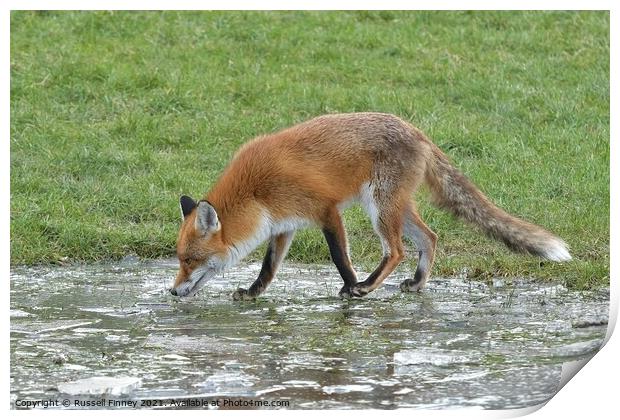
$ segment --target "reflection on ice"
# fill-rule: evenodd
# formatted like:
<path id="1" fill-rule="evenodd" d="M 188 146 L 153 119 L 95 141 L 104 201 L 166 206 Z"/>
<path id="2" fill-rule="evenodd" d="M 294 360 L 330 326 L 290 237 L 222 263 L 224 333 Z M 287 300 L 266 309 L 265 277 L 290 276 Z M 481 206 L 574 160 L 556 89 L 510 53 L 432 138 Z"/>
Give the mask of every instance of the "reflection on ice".
<path id="1" fill-rule="evenodd" d="M 104 396 L 113 396 L 126 395 L 140 386 L 141 382 L 141 378 L 129 377 L 90 377 L 70 382 L 62 383 L 58 385 L 58 390 L 64 394 L 75 395 Z"/>
<path id="2" fill-rule="evenodd" d="M 337 296 L 341 283 L 335 268 L 286 264 L 265 295 L 255 302 L 233 302 L 229 296 L 238 287 L 248 287 L 260 268 L 257 264 L 241 267 L 212 280 L 197 296 L 181 300 L 165 292 L 176 272 L 176 261 L 138 261 L 129 259 L 120 264 L 67 267 L 13 268 L 11 275 L 11 402 L 21 399 L 54 399 L 63 394 L 84 394 L 92 396 L 121 393 L 133 401 L 194 397 L 287 400 L 290 408 L 447 408 L 451 407 L 516 408 L 541 403 L 555 394 L 563 363 L 589 356 L 598 350 L 605 335 L 608 313 L 608 290 L 585 293 L 571 292 L 561 285 L 518 279 L 495 279 L 487 283 L 457 279 L 432 279 L 423 293 L 402 294 L 397 286 L 408 273 L 396 273 L 380 288 L 362 300 L 341 301 Z"/>

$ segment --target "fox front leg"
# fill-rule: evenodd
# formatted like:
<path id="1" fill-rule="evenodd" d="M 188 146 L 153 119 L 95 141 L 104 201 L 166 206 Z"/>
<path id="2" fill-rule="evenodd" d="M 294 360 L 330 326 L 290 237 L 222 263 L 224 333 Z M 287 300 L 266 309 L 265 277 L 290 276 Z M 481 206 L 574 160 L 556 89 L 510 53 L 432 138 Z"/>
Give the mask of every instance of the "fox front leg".
<path id="1" fill-rule="evenodd" d="M 266 254 L 263 260 L 262 267 L 257 279 L 248 289 L 240 288 L 235 291 L 232 296 L 233 300 L 238 301 L 244 301 L 253 300 L 264 291 L 273 279 L 278 268 L 287 253 L 295 233 L 292 231 L 276 235 L 271 237 Z"/>
<path id="2" fill-rule="evenodd" d="M 337 208 L 332 208 L 326 214 L 323 221 L 323 233 L 329 248 L 331 258 L 344 282 L 344 285 L 340 291 L 339 296 L 344 299 L 352 296 L 351 288 L 357 283 L 357 277 L 351 263 L 348 251 L 346 232 Z"/>

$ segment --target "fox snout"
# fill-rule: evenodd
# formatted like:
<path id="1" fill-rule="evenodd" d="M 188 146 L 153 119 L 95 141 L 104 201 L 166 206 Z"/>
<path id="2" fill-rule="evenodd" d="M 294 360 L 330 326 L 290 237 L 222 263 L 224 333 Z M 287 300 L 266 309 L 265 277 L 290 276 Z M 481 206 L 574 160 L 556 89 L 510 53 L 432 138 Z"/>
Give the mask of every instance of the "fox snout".
<path id="1" fill-rule="evenodd" d="M 173 285 L 169 290 L 172 295 L 182 297 L 195 295 L 217 272 L 205 265 L 199 266 L 192 270 L 187 269 L 182 263 Z"/>
<path id="2" fill-rule="evenodd" d="M 189 275 L 181 268 L 178 273 L 171 288 L 168 289 L 172 295 L 177 296 L 186 296 L 189 292 L 191 288 L 190 279 Z"/>
<path id="3" fill-rule="evenodd" d="M 191 294 L 191 288 L 187 287 L 183 288 L 177 288 L 173 287 L 167 290 L 174 296 L 177 296 L 182 297 L 187 296 Z"/>
<path id="4" fill-rule="evenodd" d="M 174 286 L 169 289 L 170 293 L 174 296 L 184 297 L 187 296 L 194 296 L 202 287 L 205 284 L 209 277 L 208 275 L 201 275 L 200 277 L 194 278 L 189 278 L 185 281 L 179 284 Z"/>
<path id="5" fill-rule="evenodd" d="M 191 295 L 194 288 L 192 287 L 191 282 L 187 281 L 177 285 L 176 285 L 167 290 L 174 296 L 178 296 L 181 297 Z"/>
<path id="6" fill-rule="evenodd" d="M 167 290 L 174 296 L 182 296 L 179 292 L 179 288 L 176 284 L 174 285 Z"/>

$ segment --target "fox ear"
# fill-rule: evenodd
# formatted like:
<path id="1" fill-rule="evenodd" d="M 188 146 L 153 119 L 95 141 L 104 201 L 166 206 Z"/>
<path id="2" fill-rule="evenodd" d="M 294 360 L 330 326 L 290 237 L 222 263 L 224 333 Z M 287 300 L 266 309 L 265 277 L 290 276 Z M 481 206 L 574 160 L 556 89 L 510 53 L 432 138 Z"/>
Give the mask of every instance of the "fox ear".
<path id="1" fill-rule="evenodd" d="M 195 201 L 191 198 L 187 196 L 181 196 L 180 199 L 180 205 L 182 217 L 183 221 L 191 212 L 196 206 L 197 205 Z"/>
<path id="2" fill-rule="evenodd" d="M 195 222 L 195 226 L 196 230 L 205 235 L 211 232 L 218 231 L 220 227 L 219 219 L 215 210 L 207 201 L 200 201 L 197 206 L 197 213 Z"/>

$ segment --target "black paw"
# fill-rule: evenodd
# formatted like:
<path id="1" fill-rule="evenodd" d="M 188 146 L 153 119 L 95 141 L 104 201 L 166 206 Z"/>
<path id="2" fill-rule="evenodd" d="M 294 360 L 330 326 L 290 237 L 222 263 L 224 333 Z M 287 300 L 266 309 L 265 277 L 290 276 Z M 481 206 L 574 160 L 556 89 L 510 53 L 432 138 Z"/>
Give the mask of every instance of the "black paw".
<path id="1" fill-rule="evenodd" d="M 345 287 L 342 287 L 338 294 L 338 296 L 342 299 L 349 299 L 352 297 L 351 288 L 347 286 L 343 286 Z"/>
<path id="2" fill-rule="evenodd" d="M 247 289 L 239 288 L 232 294 L 233 301 L 250 301 L 255 300 L 255 297 L 250 295 Z"/>
<path id="3" fill-rule="evenodd" d="M 413 279 L 410 278 L 405 280 L 400 284 L 400 287 L 401 291 L 406 292 L 420 292 L 422 288 L 423 284 L 421 281 L 417 281 Z"/>
<path id="4" fill-rule="evenodd" d="M 363 281 L 352 286 L 345 286 L 340 290 L 339 295 L 340 299 L 348 299 L 358 297 L 362 297 L 368 294 L 369 290 L 363 285 Z"/>

